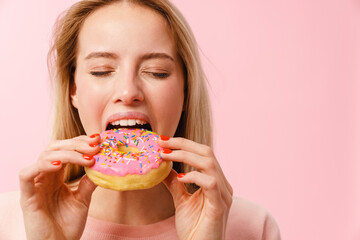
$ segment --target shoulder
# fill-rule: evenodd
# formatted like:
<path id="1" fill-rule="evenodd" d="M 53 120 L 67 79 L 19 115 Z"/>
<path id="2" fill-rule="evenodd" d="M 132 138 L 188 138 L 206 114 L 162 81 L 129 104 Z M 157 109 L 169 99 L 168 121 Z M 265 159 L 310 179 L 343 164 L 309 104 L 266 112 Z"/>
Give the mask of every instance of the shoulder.
<path id="1" fill-rule="evenodd" d="M 279 228 L 274 218 L 266 209 L 259 205 L 255 203 L 245 199 L 238 197 L 233 197 L 233 202 L 230 210 L 227 224 L 226 237 L 228 239 L 245 239 L 250 240 L 254 239 L 265 240 L 281 240 Z"/>
<path id="2" fill-rule="evenodd" d="M 20 193 L 19 191 L 16 191 L 12 192 L 0 193 L 0 206 L 1 220 L 4 219 L 5 215 L 7 217 L 12 217 L 12 218 L 18 214 L 22 215 L 20 204 Z M 1 224 L 3 222 L 1 221 L 0 221 Z"/>
<path id="3" fill-rule="evenodd" d="M 19 190 L 14 192 L 0 193 L 0 239 L 10 239 L 8 240 L 17 239 L 26 239 L 24 226 L 22 212 L 20 205 L 20 194 Z"/>

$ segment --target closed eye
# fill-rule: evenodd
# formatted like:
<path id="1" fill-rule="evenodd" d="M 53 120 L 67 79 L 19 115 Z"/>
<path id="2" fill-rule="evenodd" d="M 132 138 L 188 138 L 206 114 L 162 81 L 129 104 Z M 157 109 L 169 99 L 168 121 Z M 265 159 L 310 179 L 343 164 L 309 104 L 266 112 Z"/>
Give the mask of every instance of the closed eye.
<path id="1" fill-rule="evenodd" d="M 163 79 L 168 77 L 170 75 L 167 73 L 163 73 L 149 72 L 151 74 L 155 77 L 158 78 Z"/>
<path id="2" fill-rule="evenodd" d="M 90 72 L 91 75 L 96 76 L 107 76 L 111 74 L 113 72 L 111 71 L 104 71 L 100 72 Z"/>
<path id="3" fill-rule="evenodd" d="M 149 72 L 149 74 L 150 74 L 157 78 L 163 79 L 168 77 L 170 75 L 167 73 L 163 73 Z M 91 75 L 96 76 L 107 76 L 111 74 L 113 72 L 111 71 L 102 71 L 98 72 L 90 72 Z"/>

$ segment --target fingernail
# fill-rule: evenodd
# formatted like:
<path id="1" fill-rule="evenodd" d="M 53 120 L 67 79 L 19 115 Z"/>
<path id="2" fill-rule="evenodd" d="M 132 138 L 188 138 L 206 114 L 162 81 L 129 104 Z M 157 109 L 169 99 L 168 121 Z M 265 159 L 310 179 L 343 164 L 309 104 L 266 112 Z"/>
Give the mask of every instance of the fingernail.
<path id="1" fill-rule="evenodd" d="M 161 140 L 162 140 L 166 141 L 170 139 L 169 137 L 162 135 L 160 135 Z"/>
<path id="2" fill-rule="evenodd" d="M 59 165 L 61 164 L 61 161 L 55 161 L 51 162 L 51 164 L 56 165 L 54 166 Z"/>
<path id="3" fill-rule="evenodd" d="M 90 143 L 89 146 L 91 147 L 95 147 L 99 145 L 95 143 L 94 143 Z"/>
<path id="4" fill-rule="evenodd" d="M 166 149 L 165 147 L 162 151 L 163 153 L 168 154 L 172 152 L 172 150 L 170 149 Z"/>
<path id="5" fill-rule="evenodd" d="M 92 135 L 91 134 L 90 138 L 94 138 L 98 136 L 99 136 L 101 135 L 97 133 Z"/>
<path id="6" fill-rule="evenodd" d="M 93 157 L 94 156 L 90 155 L 85 154 L 84 153 L 83 158 L 87 160 L 91 160 Z"/>
<path id="7" fill-rule="evenodd" d="M 180 178 L 184 177 L 185 175 L 185 173 L 179 173 L 177 177 Z"/>

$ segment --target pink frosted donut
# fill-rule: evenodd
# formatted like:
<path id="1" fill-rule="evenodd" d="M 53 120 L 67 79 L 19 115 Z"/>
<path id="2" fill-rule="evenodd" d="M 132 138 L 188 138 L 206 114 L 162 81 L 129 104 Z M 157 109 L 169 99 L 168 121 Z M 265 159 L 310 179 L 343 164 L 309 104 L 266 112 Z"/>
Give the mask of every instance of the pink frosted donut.
<path id="1" fill-rule="evenodd" d="M 160 153 L 162 149 L 158 144 L 159 137 L 156 133 L 143 129 L 130 129 L 123 128 L 119 129 L 103 131 L 100 135 L 102 141 L 100 145 L 101 151 L 96 155 L 94 155 L 95 163 L 92 167 L 84 167 L 89 178 L 96 184 L 102 187 L 121 191 L 150 188 L 162 182 L 167 176 L 171 170 L 172 166 L 172 161 L 162 161 Z"/>

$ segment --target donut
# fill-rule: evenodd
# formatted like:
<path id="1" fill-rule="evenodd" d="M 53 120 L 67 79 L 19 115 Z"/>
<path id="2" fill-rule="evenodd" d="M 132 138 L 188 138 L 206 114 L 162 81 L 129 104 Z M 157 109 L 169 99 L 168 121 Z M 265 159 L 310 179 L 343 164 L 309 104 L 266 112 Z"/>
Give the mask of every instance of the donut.
<path id="1" fill-rule="evenodd" d="M 144 129 L 137 129 L 119 128 L 121 129 L 107 130 L 100 134 L 101 140 L 100 147 L 101 149 L 99 153 L 93 156 L 95 160 L 94 166 L 89 167 L 85 167 L 85 171 L 90 180 L 100 187 L 121 191 L 144 189 L 150 188 L 162 182 L 170 173 L 172 166 L 172 161 L 163 161 L 160 153 L 162 149 L 158 144 L 159 135 L 151 131 Z"/>

